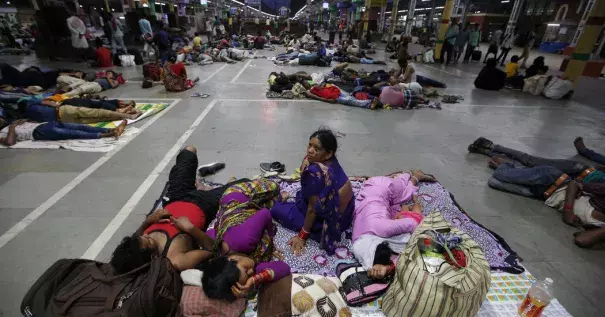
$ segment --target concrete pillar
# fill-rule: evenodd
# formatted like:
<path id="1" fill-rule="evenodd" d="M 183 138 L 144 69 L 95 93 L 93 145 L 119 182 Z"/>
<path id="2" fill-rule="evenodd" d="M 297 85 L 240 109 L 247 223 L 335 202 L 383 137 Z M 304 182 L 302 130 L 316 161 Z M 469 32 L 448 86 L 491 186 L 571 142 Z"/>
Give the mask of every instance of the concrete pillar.
<path id="1" fill-rule="evenodd" d="M 416 3 L 416 0 L 410 0 L 410 4 L 409 5 L 407 18 L 406 23 L 406 27 L 405 34 L 407 35 L 411 35 L 412 26 L 414 22 L 414 15 Z"/>
<path id="2" fill-rule="evenodd" d="M 511 34 L 513 33 L 517 23 L 520 12 L 521 12 L 524 0 L 514 0 L 514 3 L 513 8 L 511 12 L 505 33 L 505 35 L 507 34 Z"/>
<path id="3" fill-rule="evenodd" d="M 432 36 L 433 30 L 434 21 L 435 11 L 435 0 L 432 0 L 431 3 L 431 9 L 429 12 L 428 25 L 427 25 L 429 36 Z"/>
<path id="4" fill-rule="evenodd" d="M 39 6 L 38 5 L 37 0 L 30 0 L 31 3 L 34 10 L 37 10 L 35 11 L 39 10 Z"/>
<path id="5" fill-rule="evenodd" d="M 170 0 L 169 5 L 169 11 L 170 13 L 174 13 L 174 1 L 172 0 Z"/>
<path id="6" fill-rule="evenodd" d="M 586 24 L 589 15 L 592 8 L 594 4 L 595 0 L 589 0 L 586 6 L 580 22 L 579 21 L 578 27 L 575 33 L 569 46 L 571 47 L 575 47 L 579 39 L 582 34 Z"/>
<path id="7" fill-rule="evenodd" d="M 394 0 L 393 3 L 391 14 L 391 22 L 389 30 L 389 34 L 388 38 L 390 39 L 392 38 L 394 34 L 395 26 L 397 22 L 398 6 L 399 0 Z"/>
<path id="8" fill-rule="evenodd" d="M 111 13 L 111 12 L 108 0 L 103 1 L 105 2 L 105 8 L 107 12 Z"/>
<path id="9" fill-rule="evenodd" d="M 454 0 L 446 0 L 443 11 L 441 23 L 434 55 L 436 60 L 441 58 L 441 51 L 443 46 L 444 38 L 450 23 L 450 20 L 454 3 Z"/>
<path id="10" fill-rule="evenodd" d="M 466 25 L 466 21 L 467 15 L 469 11 L 468 9 L 471 3 L 471 0 L 465 0 L 462 14 L 460 21 L 460 25 Z"/>
<path id="11" fill-rule="evenodd" d="M 577 84 L 577 80 L 582 74 L 590 57 L 594 47 L 597 42 L 602 27 L 605 22 L 605 0 L 594 0 L 594 4 L 587 18 L 583 33 L 578 39 L 574 53 L 572 54 L 568 65 L 565 71 L 565 76 L 574 83 L 574 90 Z"/>
<path id="12" fill-rule="evenodd" d="M 386 18 L 386 6 L 383 6 L 381 9 L 380 15 L 379 26 L 379 33 L 381 33 L 381 35 L 384 31 L 384 29 Z"/>

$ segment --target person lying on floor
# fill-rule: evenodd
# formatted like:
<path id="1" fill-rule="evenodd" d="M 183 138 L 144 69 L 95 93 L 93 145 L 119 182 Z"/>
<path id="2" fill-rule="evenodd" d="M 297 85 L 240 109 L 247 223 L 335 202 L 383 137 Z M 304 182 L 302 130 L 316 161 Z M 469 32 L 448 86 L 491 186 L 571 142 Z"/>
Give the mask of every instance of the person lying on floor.
<path id="1" fill-rule="evenodd" d="M 313 86 L 313 87 L 305 92 L 305 97 L 329 103 L 336 103 L 349 106 L 364 108 L 374 110 L 379 106 L 379 99 L 377 98 L 365 100 L 360 100 L 356 98 L 351 94 L 334 85 L 322 83 L 322 84 Z"/>
<path id="2" fill-rule="evenodd" d="M 419 84 L 424 87 L 446 88 L 448 86 L 443 83 L 424 76 L 418 75 L 413 64 L 406 59 L 399 59 L 398 63 L 401 69 L 392 75 L 401 83 L 409 84 L 415 82 Z"/>
<path id="3" fill-rule="evenodd" d="M 290 267 L 284 261 L 271 261 L 275 252 L 273 241 L 276 228 L 272 222 L 271 213 L 268 208 L 279 195 L 279 186 L 275 182 L 265 179 L 258 179 L 247 182 L 236 184 L 227 189 L 221 199 L 215 228 L 208 231 L 208 236 L 214 240 L 213 250 L 214 258 L 201 265 L 204 273 L 202 279 L 202 286 L 205 293 L 209 298 L 232 301 L 239 297 L 247 298 L 249 294 L 253 289 L 280 279 L 290 274 Z"/>
<path id="4" fill-rule="evenodd" d="M 381 279 L 388 275 L 393 274 L 395 266 L 391 260 L 391 255 L 402 253 L 411 235 L 422 219 L 422 207 L 416 195 L 418 190 L 417 184 L 421 181 L 436 181 L 431 177 L 420 171 L 401 174 L 395 178 L 378 176 L 368 179 L 357 196 L 355 203 L 355 210 L 353 219 L 352 252 L 368 272 L 369 277 Z M 412 198 L 414 202 L 413 208 L 407 205 L 401 206 L 401 204 L 410 200 Z"/>
<path id="5" fill-rule="evenodd" d="M 596 152 L 586 147 L 585 145 L 582 137 L 577 137 L 574 141 L 574 145 L 579 154 L 584 157 L 590 160 L 598 163 L 602 165 L 605 165 L 605 155 Z"/>
<path id="6" fill-rule="evenodd" d="M 490 90 L 499 90 L 503 88 L 505 84 L 506 76 L 505 72 L 497 68 L 497 62 L 495 58 L 491 58 L 487 60 L 486 64 L 480 72 L 476 78 L 474 82 L 475 87 L 479 89 Z"/>
<path id="7" fill-rule="evenodd" d="M 62 75 L 57 78 L 57 86 L 61 89 L 68 91 L 62 95 L 66 97 L 74 97 L 86 94 L 95 94 L 109 89 L 113 89 L 119 86 L 119 83 L 117 79 L 118 74 L 116 72 L 109 70 L 103 78 L 98 78 L 93 81 L 89 82 L 83 79 L 67 75 Z"/>
<path id="8" fill-rule="evenodd" d="M 553 167 L 544 165 L 533 167 L 526 167 L 517 165 L 511 160 L 501 157 L 491 157 L 488 165 L 495 170 L 487 184 L 492 188 L 519 195 L 541 199 L 549 206 L 562 211 L 562 221 L 568 225 L 577 226 L 590 226 L 605 227 L 605 216 L 603 207 L 605 202 L 605 196 L 579 196 L 578 183 L 574 182 L 568 175 Z M 582 186 L 587 186 L 590 190 L 594 184 L 598 188 L 602 187 L 603 183 L 584 182 Z"/>
<path id="9" fill-rule="evenodd" d="M 382 106 L 386 108 L 395 108 L 412 109 L 425 104 L 432 107 L 440 108 L 440 104 L 437 102 L 433 102 L 426 100 L 422 94 L 417 92 L 414 90 L 405 88 L 404 84 L 397 84 L 390 86 L 384 86 L 380 87 L 381 91 L 379 96 L 379 100 Z"/>
<path id="10" fill-rule="evenodd" d="M 214 163 L 198 168 L 197 148 L 190 145 L 180 151 L 177 156 L 175 165 L 171 168 L 165 195 L 164 209 L 159 209 L 147 217 L 133 235 L 124 237 L 113 252 L 110 262 L 116 273 L 121 274 L 126 273 L 150 261 L 153 256 L 165 256 L 170 260 L 175 269 L 181 271 L 194 268 L 200 263 L 212 257 L 213 241 L 203 231 L 215 217 L 219 207 L 219 201 L 223 194 L 231 185 L 249 180 L 243 179 L 212 189 L 203 186 L 196 182 L 196 174 L 202 177 L 214 174 L 226 166 L 221 163 Z"/>
<path id="11" fill-rule="evenodd" d="M 357 57 L 356 54 L 350 53 L 344 57 L 342 61 L 345 62 L 361 64 L 375 64 L 386 65 L 386 61 L 375 60 L 371 58 L 367 57 Z"/>
<path id="12" fill-rule="evenodd" d="M 165 63 L 164 62 L 163 71 L 164 80 L 163 82 L 166 90 L 172 92 L 181 92 L 190 89 L 199 81 L 199 77 L 194 78 L 196 79 L 191 80 L 187 78 L 187 74 L 185 66 L 182 62 L 176 62 L 176 55 L 171 55 Z"/>
<path id="13" fill-rule="evenodd" d="M 121 113 L 130 114 L 137 114 L 136 104 L 134 100 L 127 102 L 117 99 L 104 99 L 82 98 L 70 98 L 62 101 L 59 105 L 67 105 L 77 107 L 82 107 L 94 109 L 103 109 L 111 111 L 116 111 Z"/>
<path id="14" fill-rule="evenodd" d="M 51 141 L 75 139 L 97 139 L 111 137 L 119 138 L 125 130 L 127 123 L 125 120 L 115 129 L 101 128 L 80 124 L 53 122 L 35 122 L 24 119 L 14 121 L 9 125 L 0 117 L 0 144 L 10 147 L 21 141 L 35 140 L 44 141 Z"/>
<path id="15" fill-rule="evenodd" d="M 336 158 L 336 153 L 338 145 L 336 137 L 332 131 L 326 128 L 321 128 L 310 136 L 305 158 L 301 166 L 301 189 L 296 195 L 295 202 L 287 202 L 288 197 L 281 196 L 271 209 L 272 218 L 282 224 L 285 228 L 300 232 L 289 241 L 293 254 L 298 255 L 303 254 L 308 237 L 320 243 L 320 247 L 330 255 L 334 254 L 335 244 L 341 240 L 342 235 L 351 225 L 353 211 L 355 207 L 352 186 L 347 176 Z"/>
<path id="16" fill-rule="evenodd" d="M 572 177 L 585 182 L 605 182 L 605 167 L 601 166 L 595 168 L 582 162 L 574 160 L 544 158 L 535 156 L 497 144 L 483 137 L 480 137 L 468 146 L 468 152 L 486 155 L 491 157 L 495 156 L 502 155 L 514 160 L 527 167 L 546 166 L 550 166 L 555 168 Z"/>
<path id="17" fill-rule="evenodd" d="M 28 100 L 24 100 L 18 103 L 19 111 L 28 119 L 39 122 L 51 122 L 58 121 L 64 123 L 79 123 L 84 124 L 100 122 L 113 121 L 129 119 L 134 120 L 143 114 L 136 108 L 133 113 L 126 113 L 98 108 L 97 109 L 82 107 L 77 107 L 65 104 L 64 105 L 48 99 L 42 100 L 33 98 Z"/>
<path id="18" fill-rule="evenodd" d="M 297 83 L 301 83 L 305 89 L 310 89 L 311 85 L 307 82 L 313 78 L 305 72 L 301 71 L 290 75 L 286 75 L 285 73 L 281 72 L 280 73 L 272 72 L 269 76 L 268 82 L 270 87 L 269 90 L 279 93 L 283 92 L 285 90 L 292 90 L 293 86 Z"/>
<path id="19" fill-rule="evenodd" d="M 11 65 L 6 63 L 0 63 L 0 85 L 10 85 L 16 87 L 39 86 L 44 90 L 48 89 L 56 85 L 57 78 L 60 74 L 61 70 L 55 70 L 46 72 L 42 72 L 40 68 L 33 66 L 20 71 Z"/>

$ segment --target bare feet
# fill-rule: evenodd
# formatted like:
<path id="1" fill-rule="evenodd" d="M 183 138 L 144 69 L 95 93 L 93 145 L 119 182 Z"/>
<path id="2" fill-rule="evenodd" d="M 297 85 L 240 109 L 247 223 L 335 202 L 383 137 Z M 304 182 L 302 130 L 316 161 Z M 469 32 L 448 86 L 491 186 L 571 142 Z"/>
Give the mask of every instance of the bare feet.
<path id="1" fill-rule="evenodd" d="M 371 110 L 375 110 L 377 108 L 379 100 L 380 99 L 376 98 L 371 102 L 370 107 Z"/>
<path id="2" fill-rule="evenodd" d="M 587 248 L 592 247 L 604 241 L 605 241 L 605 228 L 598 228 L 600 229 L 591 230 L 579 233 L 580 234 L 575 235 L 575 244 L 580 247 Z"/>
<path id="3" fill-rule="evenodd" d="M 574 141 L 574 145 L 579 154 L 580 153 L 586 149 L 586 147 L 583 141 L 583 138 L 581 137 L 577 137 Z"/>
<path id="4" fill-rule="evenodd" d="M 116 126 L 115 132 L 115 136 L 117 140 L 121 135 L 122 135 L 126 128 L 127 124 L 127 120 L 123 120 L 117 128 Z"/>
<path id="5" fill-rule="evenodd" d="M 133 114 L 129 114 L 128 117 L 129 119 L 134 120 L 141 116 L 142 114 L 141 110 L 135 109 Z"/>

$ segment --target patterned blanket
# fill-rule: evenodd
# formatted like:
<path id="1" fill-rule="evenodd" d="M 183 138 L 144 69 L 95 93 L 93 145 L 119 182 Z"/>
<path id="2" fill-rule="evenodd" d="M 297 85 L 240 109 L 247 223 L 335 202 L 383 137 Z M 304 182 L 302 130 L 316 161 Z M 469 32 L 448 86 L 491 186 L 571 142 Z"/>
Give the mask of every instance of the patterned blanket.
<path id="1" fill-rule="evenodd" d="M 424 215 L 436 210 L 440 210 L 444 218 L 453 226 L 464 231 L 472 237 L 483 250 L 492 270 L 515 274 L 519 274 L 525 271 L 519 262 L 517 255 L 508 245 L 504 239 L 475 221 L 458 205 L 451 194 L 440 183 L 420 183 L 418 195 L 424 208 Z M 343 233 L 342 239 L 337 248 L 335 256 L 329 257 L 324 250 L 320 249 L 316 241 L 308 240 L 304 254 L 298 257 L 291 252 L 288 242 L 296 233 L 283 227 L 276 223 L 278 229 L 274 241 L 276 248 L 282 252 L 284 259 L 290 266 L 293 273 L 310 273 L 331 276 L 335 274 L 334 269 L 339 261 L 346 260 L 354 260 L 352 253 L 351 232 Z M 280 186 L 281 191 L 288 191 L 290 197 L 295 197 L 297 192 L 300 188 L 300 182 L 294 182 L 276 179 Z M 350 177 L 355 197 L 359 193 L 367 177 Z M 162 206 L 163 193 L 155 203 L 152 211 Z M 216 186 L 220 184 L 207 184 Z"/>
<path id="2" fill-rule="evenodd" d="M 134 123 L 146 118 L 154 115 L 166 109 L 170 104 L 158 103 L 154 104 L 150 103 L 137 103 L 136 108 L 141 111 L 142 111 L 142 115 L 137 118 L 133 120 L 129 119 L 128 124 Z M 100 122 L 89 124 L 89 125 L 97 127 L 110 128 L 115 128 L 122 122 L 119 120 L 117 121 Z"/>

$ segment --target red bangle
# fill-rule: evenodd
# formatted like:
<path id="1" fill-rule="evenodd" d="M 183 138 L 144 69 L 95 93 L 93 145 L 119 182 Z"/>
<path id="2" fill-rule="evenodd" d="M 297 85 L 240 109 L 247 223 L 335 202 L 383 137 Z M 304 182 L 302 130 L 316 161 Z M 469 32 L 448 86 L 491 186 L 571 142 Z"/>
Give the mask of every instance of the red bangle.
<path id="1" fill-rule="evenodd" d="M 391 263 L 389 267 L 389 274 L 394 273 L 396 268 L 395 263 L 394 264 L 391 260 Z"/>
<path id="2" fill-rule="evenodd" d="M 308 238 L 310 233 L 308 232 L 303 228 L 299 231 L 298 236 L 299 238 L 303 240 L 307 240 Z"/>
<path id="3" fill-rule="evenodd" d="M 563 208 L 563 210 L 569 210 L 569 211 L 573 210 L 573 205 L 571 204 L 565 204 Z"/>

